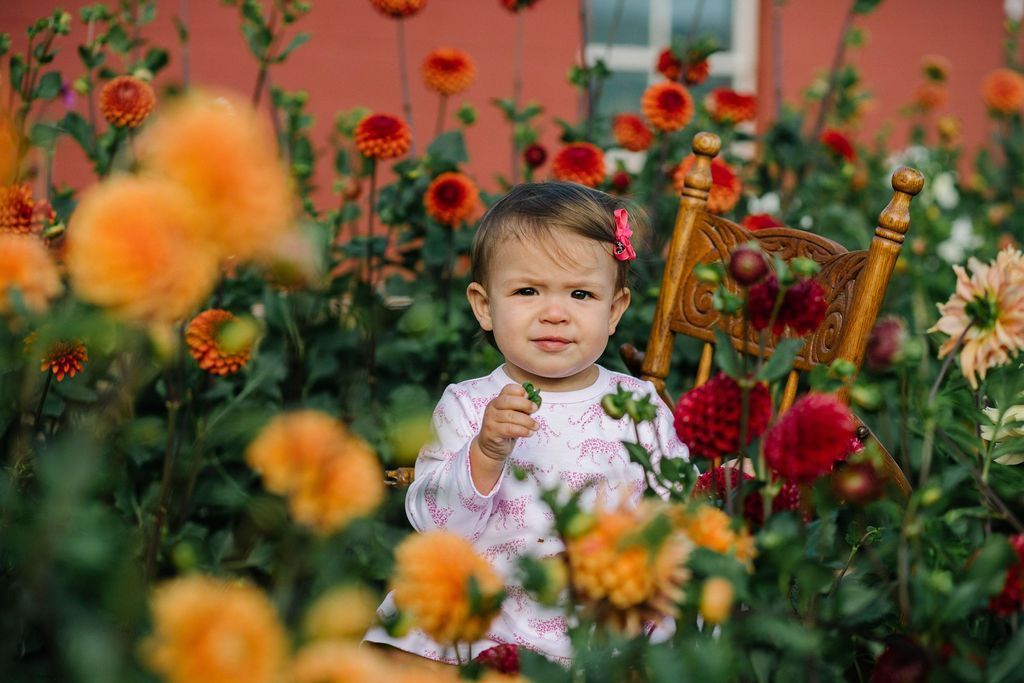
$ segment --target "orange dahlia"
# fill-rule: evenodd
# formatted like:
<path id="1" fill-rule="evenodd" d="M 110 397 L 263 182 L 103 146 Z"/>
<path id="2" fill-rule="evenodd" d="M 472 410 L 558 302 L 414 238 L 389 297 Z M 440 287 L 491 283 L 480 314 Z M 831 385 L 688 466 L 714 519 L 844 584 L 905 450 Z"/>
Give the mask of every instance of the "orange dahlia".
<path id="1" fill-rule="evenodd" d="M 392 17 L 399 18 L 412 16 L 421 11 L 426 4 L 427 0 L 371 0 L 371 4 L 381 13 Z"/>
<path id="2" fill-rule="evenodd" d="M 655 128 L 663 132 L 670 132 L 678 130 L 686 126 L 692 118 L 694 111 L 692 99 L 687 89 L 681 84 L 671 81 L 667 81 L 652 85 L 645 92 L 642 98 L 641 107 L 644 114 Z"/>
<path id="3" fill-rule="evenodd" d="M 683 82 L 687 85 L 698 85 L 703 83 L 708 78 L 710 71 L 710 65 L 708 60 L 705 58 L 694 60 L 688 62 L 683 73 Z"/>
<path id="4" fill-rule="evenodd" d="M 264 487 L 270 492 L 288 497 L 289 508 L 294 519 L 322 534 L 329 534 L 344 528 L 354 518 L 368 514 L 376 508 L 384 497 L 383 471 L 376 457 L 365 442 L 350 433 L 340 421 L 324 413 L 313 410 L 302 410 L 280 415 L 272 420 L 258 435 L 246 450 L 246 460 L 252 468 L 261 474 Z"/>
<path id="5" fill-rule="evenodd" d="M 122 176 L 93 187 L 85 193 L 71 220 L 66 243 L 66 263 L 74 291 L 80 299 L 104 307 L 125 318 L 144 323 L 176 321 L 192 312 L 211 291 L 218 275 L 216 256 L 195 233 L 203 221 L 194 206 L 194 198 L 176 184 L 161 178 L 141 178 Z"/>
<path id="6" fill-rule="evenodd" d="M 915 93 L 915 103 L 920 110 L 929 111 L 945 104 L 948 98 L 948 91 L 944 85 L 940 83 L 928 81 L 919 85 Z"/>
<path id="7" fill-rule="evenodd" d="M 134 76 L 117 76 L 105 84 L 99 95 L 99 106 L 104 117 L 113 126 L 124 128 L 136 128 L 147 118 L 154 108 L 156 100 L 153 88 L 145 81 Z"/>
<path id="8" fill-rule="evenodd" d="M 451 95 L 465 90 L 473 82 L 475 75 L 475 66 L 469 54 L 461 50 L 454 48 L 442 47 L 428 53 L 424 61 L 422 70 L 424 81 L 427 87 L 443 95 Z"/>
<path id="9" fill-rule="evenodd" d="M 657 621 L 676 614 L 676 605 L 683 596 L 682 586 L 690 578 L 686 562 L 693 545 L 685 534 L 674 531 L 668 518 L 660 506 L 645 504 L 635 508 L 622 506 L 617 509 L 598 512 L 592 526 L 585 532 L 566 541 L 566 552 L 571 570 L 570 579 L 574 593 L 593 613 L 596 619 L 630 635 L 638 635 L 645 621 Z M 645 530 L 664 525 L 669 533 L 646 534 Z"/>
<path id="10" fill-rule="evenodd" d="M 33 311 L 42 312 L 47 309 L 49 301 L 61 293 L 63 288 L 57 268 L 42 241 L 32 237 L 9 234 L 0 234 L 0 314 L 8 313 L 12 308 L 10 289 L 16 289 L 25 305 Z"/>
<path id="11" fill-rule="evenodd" d="M 552 159 L 552 174 L 558 180 L 574 182 L 591 187 L 599 186 L 605 179 L 606 173 L 604 154 L 602 150 L 594 144 L 585 142 L 579 142 L 566 145 Z"/>
<path id="12" fill-rule="evenodd" d="M 409 128 L 401 118 L 387 114 L 371 114 L 361 120 L 355 130 L 355 143 L 358 150 L 365 157 L 377 160 L 388 159 L 404 155 L 409 150 L 411 135 Z"/>
<path id="13" fill-rule="evenodd" d="M 711 91 L 705 99 L 705 105 L 709 113 L 714 120 L 720 122 L 730 122 L 734 124 L 753 120 L 756 115 L 756 96 L 742 93 L 726 88 L 718 88 Z"/>
<path id="14" fill-rule="evenodd" d="M 1010 114 L 1020 110 L 1024 103 L 1024 75 L 1014 70 L 1007 68 L 1000 68 L 988 74 L 982 82 L 982 94 L 984 103 L 991 111 L 1001 114 Z"/>
<path id="15" fill-rule="evenodd" d="M 631 113 L 623 113 L 616 116 L 613 122 L 613 133 L 619 146 L 627 150 L 637 152 L 644 151 L 649 148 L 653 138 L 653 134 L 639 116 Z"/>
<path id="16" fill-rule="evenodd" d="M 450 532 L 441 530 L 409 535 L 395 550 L 396 568 L 391 580 L 396 607 L 411 618 L 413 624 L 442 645 L 449 646 L 462 642 L 474 642 L 484 635 L 498 612 L 504 595 L 503 580 L 486 560 L 477 554 L 469 541 Z"/>
<path id="17" fill-rule="evenodd" d="M 241 348 L 228 349 L 224 346 L 221 333 L 227 325 L 238 320 L 232 313 L 221 309 L 210 309 L 202 312 L 189 323 L 185 332 L 185 339 L 190 352 L 201 368 L 209 373 L 223 376 L 234 374 L 248 363 L 252 345 L 252 339 L 243 340 Z"/>
<path id="18" fill-rule="evenodd" d="M 352 644 L 333 642 L 321 642 L 306 646 L 298 652 L 289 667 L 289 674 L 286 680 L 292 683 L 378 683 L 392 678 L 396 672 L 389 669 L 387 662 L 372 649 Z"/>
<path id="19" fill-rule="evenodd" d="M 82 371 L 83 365 L 88 359 L 86 347 L 79 341 L 60 340 L 51 344 L 40 361 L 40 372 L 50 372 L 55 376 L 58 382 L 62 381 L 65 377 L 72 378 L 78 373 Z"/>
<path id="20" fill-rule="evenodd" d="M 173 179 L 185 187 L 205 219 L 201 223 L 205 238 L 217 249 L 219 257 L 233 256 L 245 260 L 259 255 L 283 234 L 291 230 L 294 222 L 293 199 L 289 177 L 279 161 L 273 133 L 252 107 L 233 97 L 213 97 L 195 95 L 188 97 L 165 112 L 146 132 L 140 143 L 143 165 L 150 170 Z"/>
<path id="21" fill-rule="evenodd" d="M 307 637 L 314 640 L 359 640 L 365 632 L 376 620 L 376 609 L 379 601 L 373 593 L 364 587 L 352 585 L 335 588 L 318 598 L 306 614 L 303 623 L 303 630 Z"/>
<path id="22" fill-rule="evenodd" d="M 431 183 L 424 196 L 426 213 L 442 224 L 454 227 L 466 220 L 476 209 L 479 202 L 478 191 L 472 180 L 464 174 L 456 172 L 447 172 L 439 175 Z"/>
<path id="23" fill-rule="evenodd" d="M 741 186 L 738 176 L 729 164 L 715 156 L 711 161 L 712 186 L 709 194 L 707 210 L 712 213 L 723 214 L 731 210 L 736 204 L 740 198 Z M 695 156 L 691 153 L 673 170 L 673 181 L 675 189 L 681 193 L 685 183 L 685 177 L 695 161 Z"/>
<path id="24" fill-rule="evenodd" d="M 236 581 L 231 582 L 199 575 L 193 575 L 164 582 L 154 590 L 151 600 L 153 632 L 142 644 L 142 656 L 147 666 L 170 683 L 272 683 L 278 681 L 282 672 L 286 650 L 286 637 L 273 606 L 264 594 L 254 586 Z"/>
<path id="25" fill-rule="evenodd" d="M 734 520 L 720 509 L 711 505 L 701 504 L 695 510 L 683 513 L 677 518 L 677 522 L 696 546 L 705 548 L 714 552 L 733 556 L 750 569 L 756 554 L 756 546 L 753 538 L 744 526 L 734 529 Z"/>
<path id="26" fill-rule="evenodd" d="M 0 104 L 0 185 L 5 185 L 14 180 L 17 174 L 20 159 L 19 154 L 20 150 L 18 130 L 13 120 Z"/>
<path id="27" fill-rule="evenodd" d="M 32 195 L 32 189 L 28 184 L 21 183 L 0 188 L 0 233 L 31 234 L 40 234 L 44 228 L 55 220 L 56 215 L 51 205 L 45 199 L 35 200 Z"/>

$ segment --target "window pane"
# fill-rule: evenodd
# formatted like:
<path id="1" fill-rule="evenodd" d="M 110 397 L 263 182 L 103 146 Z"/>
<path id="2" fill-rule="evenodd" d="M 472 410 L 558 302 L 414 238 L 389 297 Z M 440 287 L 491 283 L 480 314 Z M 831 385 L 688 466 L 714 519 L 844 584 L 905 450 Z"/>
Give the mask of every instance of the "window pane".
<path id="1" fill-rule="evenodd" d="M 615 71 L 604 83 L 600 102 L 598 104 L 598 114 L 608 116 L 624 112 L 640 113 L 640 101 L 648 83 L 648 76 L 646 72 L 624 71 Z"/>
<path id="2" fill-rule="evenodd" d="M 606 44 L 617 9 L 621 9 L 620 19 L 615 29 L 614 42 L 618 44 L 628 44 L 647 45 L 649 41 L 649 3 L 641 0 L 592 0 L 590 4 L 592 15 L 590 24 L 592 33 L 589 37 L 590 44 Z"/>
<path id="3" fill-rule="evenodd" d="M 674 38 L 685 38 L 690 35 L 691 27 L 696 16 L 698 5 L 701 6 L 699 21 L 693 33 L 694 37 L 709 35 L 714 37 L 719 47 L 726 50 L 731 49 L 732 45 L 731 33 L 733 5 L 732 1 L 712 0 L 672 0 L 672 34 Z"/>

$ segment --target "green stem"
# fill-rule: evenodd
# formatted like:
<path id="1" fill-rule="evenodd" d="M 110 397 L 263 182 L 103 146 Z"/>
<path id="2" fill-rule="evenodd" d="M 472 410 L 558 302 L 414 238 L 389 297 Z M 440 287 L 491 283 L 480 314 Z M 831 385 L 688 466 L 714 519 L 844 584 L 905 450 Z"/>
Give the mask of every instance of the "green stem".
<path id="1" fill-rule="evenodd" d="M 404 19 L 400 17 L 396 19 L 399 67 L 403 112 L 411 134 L 410 155 L 416 157 L 416 138 L 408 75 L 406 64 L 406 52 L 404 30 Z"/>
<path id="2" fill-rule="evenodd" d="M 42 431 L 41 428 L 42 415 L 47 395 L 53 380 L 53 372 L 48 370 L 47 375 L 37 408 L 35 414 L 33 426 L 37 433 Z"/>

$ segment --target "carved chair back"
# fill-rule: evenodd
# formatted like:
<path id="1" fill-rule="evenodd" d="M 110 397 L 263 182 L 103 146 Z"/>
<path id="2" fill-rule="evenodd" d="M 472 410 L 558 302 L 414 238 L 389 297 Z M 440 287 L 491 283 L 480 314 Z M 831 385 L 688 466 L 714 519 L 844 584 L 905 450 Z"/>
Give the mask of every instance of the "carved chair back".
<path id="1" fill-rule="evenodd" d="M 697 133 L 692 144 L 696 159 L 685 179 L 653 322 L 639 374 L 654 383 L 665 402 L 674 405 L 665 388 L 676 333 L 704 340 L 695 387 L 707 382 L 712 368 L 714 329 L 721 325 L 738 352 L 758 355 L 758 333 L 749 327 L 745 339 L 742 319 L 735 315 L 723 324 L 712 303 L 715 286 L 699 281 L 692 273 L 698 263 L 727 262 L 732 249 L 741 244 L 754 240 L 767 252 L 788 259 L 799 256 L 811 258 L 822 266 L 816 278 L 825 290 L 827 312 L 823 324 L 809 338 L 794 362 L 794 370 L 789 374 L 780 404 L 780 413 L 788 409 L 796 396 L 799 372 L 843 358 L 859 369 L 865 353 L 868 337 L 877 317 L 909 224 L 909 202 L 923 187 L 923 176 L 919 171 L 901 166 L 892 177 L 894 196 L 882 213 L 869 249 L 850 252 L 837 243 L 815 234 L 790 228 L 774 228 L 750 231 L 735 223 L 706 211 L 711 182 L 710 162 L 720 149 L 720 138 L 710 133 Z M 882 447 L 890 477 L 905 494 L 910 491 L 905 475 Z M 641 356 L 627 344 L 622 351 L 627 363 L 635 368 Z M 770 350 L 775 342 L 768 340 L 766 348 Z"/>

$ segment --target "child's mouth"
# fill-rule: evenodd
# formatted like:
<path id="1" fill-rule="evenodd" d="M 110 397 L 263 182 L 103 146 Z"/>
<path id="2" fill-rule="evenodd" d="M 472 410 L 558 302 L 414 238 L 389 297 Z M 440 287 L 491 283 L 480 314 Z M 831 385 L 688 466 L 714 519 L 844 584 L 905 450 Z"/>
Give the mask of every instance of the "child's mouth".
<path id="1" fill-rule="evenodd" d="M 571 341 L 567 339 L 556 337 L 544 337 L 544 338 L 533 339 L 533 343 L 543 350 L 550 351 L 556 351 L 561 350 L 571 344 Z"/>

